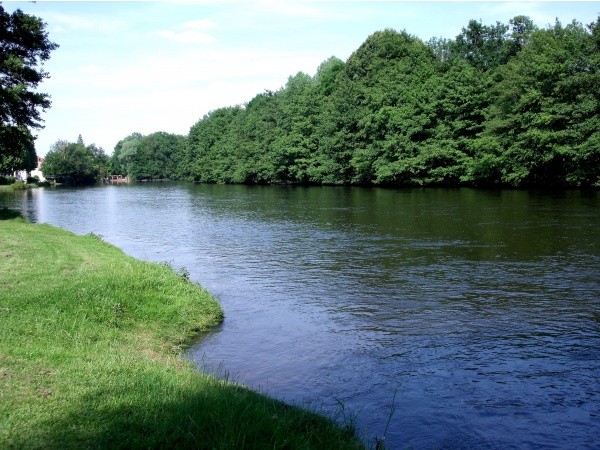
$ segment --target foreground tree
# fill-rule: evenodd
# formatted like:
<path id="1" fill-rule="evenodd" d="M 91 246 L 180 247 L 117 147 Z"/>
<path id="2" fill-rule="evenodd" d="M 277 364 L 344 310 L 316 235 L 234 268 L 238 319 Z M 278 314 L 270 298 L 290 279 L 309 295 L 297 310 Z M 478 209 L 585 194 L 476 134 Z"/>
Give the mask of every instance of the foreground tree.
<path id="1" fill-rule="evenodd" d="M 51 104 L 49 95 L 37 91 L 39 83 L 50 76 L 42 69 L 43 63 L 49 59 L 51 51 L 59 46 L 49 41 L 45 28 L 46 24 L 39 18 L 25 14 L 19 9 L 11 14 L 7 13 L 0 3 L 0 171 L 6 171 L 23 169 L 30 170 L 36 165 L 35 151 L 32 159 L 31 154 L 34 139 L 31 130 L 43 128 L 40 111 L 45 111 Z"/>
<path id="2" fill-rule="evenodd" d="M 23 127 L 9 127 L 0 125 L 0 173 L 11 173 L 18 170 L 23 170 L 30 171 L 36 168 L 37 164 L 37 156 L 34 144 L 34 139 L 29 130 Z"/>
<path id="3" fill-rule="evenodd" d="M 60 140 L 56 142 L 46 156 L 41 168 L 46 178 L 53 178 L 60 182 L 73 185 L 81 185 L 92 184 L 106 177 L 110 161 L 102 149 L 93 144 L 85 146 L 81 138 L 75 143 L 70 143 L 64 140 Z"/>

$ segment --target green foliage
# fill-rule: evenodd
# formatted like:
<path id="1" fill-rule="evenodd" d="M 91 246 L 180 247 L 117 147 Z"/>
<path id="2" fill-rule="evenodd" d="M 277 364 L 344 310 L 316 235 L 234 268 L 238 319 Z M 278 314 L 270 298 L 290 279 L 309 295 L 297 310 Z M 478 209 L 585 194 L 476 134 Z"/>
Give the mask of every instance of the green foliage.
<path id="1" fill-rule="evenodd" d="M 168 177 L 215 183 L 268 183 L 401 186 L 408 185 L 445 185 L 560 186 L 579 187 L 600 186 L 600 74 L 600 20 L 585 27 L 575 22 L 565 27 L 559 24 L 539 30 L 528 17 L 520 15 L 510 19 L 508 25 L 498 22 L 488 26 L 472 19 L 455 39 L 431 39 L 426 43 L 406 32 L 388 29 L 371 34 L 346 62 L 332 56 L 321 64 L 313 77 L 301 72 L 291 76 L 281 90 L 261 92 L 245 105 L 213 110 L 191 127 L 188 137 L 132 135 L 116 145 L 112 165 L 138 179 Z"/>
<path id="2" fill-rule="evenodd" d="M 97 147 L 93 144 L 85 146 L 80 136 L 77 143 L 69 143 L 68 141 L 60 140 L 56 142 L 46 156 L 41 168 L 46 178 L 55 179 L 60 182 L 75 185 L 81 185 L 92 184 L 108 176 L 109 160 L 102 149 Z"/>
<path id="3" fill-rule="evenodd" d="M 185 141 L 183 136 L 161 132 L 157 132 L 144 137 L 138 142 L 136 152 L 132 155 L 128 168 L 128 174 L 131 179 L 169 179 L 178 177 L 179 165 Z M 128 150 L 125 146 L 124 151 Z"/>
<path id="4" fill-rule="evenodd" d="M 185 137 L 178 135 L 161 132 L 154 133 L 145 137 L 136 132 L 122 140 L 117 144 L 111 157 L 109 171 L 113 174 L 125 175 L 134 180 L 173 179 L 186 178 L 182 165 L 182 159 L 185 154 Z"/>
<path id="5" fill-rule="evenodd" d="M 26 190 L 27 188 L 27 186 L 23 181 L 19 180 L 20 181 L 15 181 L 12 185 L 13 190 Z"/>
<path id="6" fill-rule="evenodd" d="M 0 123 L 0 172 L 13 172 L 17 170 L 33 170 L 37 165 L 37 157 L 34 145 L 34 139 L 29 130 L 23 126 L 10 126 Z"/>
<path id="7" fill-rule="evenodd" d="M 33 146 L 33 137 L 30 130 L 42 128 L 40 112 L 50 107 L 51 103 L 48 95 L 37 91 L 39 83 L 50 76 L 40 66 L 49 59 L 51 51 L 59 46 L 49 41 L 42 19 L 25 14 L 20 9 L 11 14 L 7 13 L 0 3 L 0 172 L 34 168 L 36 163 L 35 150 Z"/>
<path id="8" fill-rule="evenodd" d="M 532 34 L 528 43 L 516 57 L 497 71 L 491 93 L 492 103 L 489 109 L 485 135 L 496 139 L 502 150 L 500 163 L 501 181 L 513 185 L 589 186 L 600 182 L 600 149 L 598 145 L 600 120 L 600 105 L 599 52 L 586 29 L 576 22 L 564 27 L 558 22 L 552 27 Z"/>
<path id="9" fill-rule="evenodd" d="M 123 175 L 127 176 L 128 172 L 128 167 L 137 151 L 138 145 L 142 138 L 140 133 L 135 132 L 117 143 L 110 161 L 110 172 L 114 175 Z"/>
<path id="10" fill-rule="evenodd" d="M 195 181 L 208 182 L 241 182 L 258 181 L 256 174 L 258 170 L 246 171 L 249 158 L 258 157 L 257 149 L 261 144 L 260 140 L 266 141 L 269 137 L 268 133 L 260 129 L 261 124 L 258 119 L 251 126 L 242 128 L 239 120 L 240 116 L 251 115 L 256 104 L 262 100 L 262 93 L 248 104 L 246 111 L 239 107 L 222 108 L 211 112 L 190 129 L 187 144 L 186 162 L 188 167 L 189 178 Z M 248 137 L 256 139 L 249 146 Z M 259 110 L 267 112 L 266 107 Z M 253 163 L 258 166 L 257 160 Z"/>
<path id="11" fill-rule="evenodd" d="M 331 94 L 335 88 L 336 84 L 336 79 L 339 73 L 344 70 L 345 64 L 342 60 L 334 56 L 332 56 L 320 65 L 314 77 L 314 80 L 317 85 L 317 89 L 320 94 L 324 96 L 327 96 Z"/>
<path id="12" fill-rule="evenodd" d="M 508 26 L 498 22 L 494 25 L 487 26 L 472 19 L 466 28 L 462 28 L 462 33 L 456 37 L 452 51 L 469 62 L 474 67 L 483 72 L 493 70 L 499 66 L 506 63 L 517 49 L 507 38 Z"/>

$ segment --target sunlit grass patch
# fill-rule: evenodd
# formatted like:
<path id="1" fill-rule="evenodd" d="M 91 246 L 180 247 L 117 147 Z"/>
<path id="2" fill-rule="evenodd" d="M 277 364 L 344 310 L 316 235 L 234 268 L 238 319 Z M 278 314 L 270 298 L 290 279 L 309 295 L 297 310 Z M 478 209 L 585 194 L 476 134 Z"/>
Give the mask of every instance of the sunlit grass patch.
<path id="1" fill-rule="evenodd" d="M 0 440 L 3 448 L 198 448 L 328 448 L 363 448 L 351 431 L 311 412 L 288 405 L 212 375 L 200 373 L 192 363 L 181 358 L 180 353 L 187 343 L 222 320 L 222 309 L 209 293 L 166 265 L 135 260 L 95 235 L 80 236 L 46 225 L 34 225 L 5 210 L 0 212 L 0 393 Z"/>

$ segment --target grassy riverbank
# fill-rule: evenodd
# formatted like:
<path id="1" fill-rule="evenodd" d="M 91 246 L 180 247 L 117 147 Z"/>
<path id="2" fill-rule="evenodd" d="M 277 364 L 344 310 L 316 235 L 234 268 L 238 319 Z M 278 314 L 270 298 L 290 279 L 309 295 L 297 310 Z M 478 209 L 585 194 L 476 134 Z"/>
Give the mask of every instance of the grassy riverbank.
<path id="1" fill-rule="evenodd" d="M 209 294 L 166 266 L 135 260 L 93 235 L 79 236 L 51 226 L 31 224 L 5 210 L 0 215 L 0 448 L 56 448 L 182 448 L 225 449 L 306 448 L 341 449 L 364 448 L 351 432 L 313 413 L 289 406 L 237 385 L 197 371 L 193 364 L 180 358 L 181 346 L 194 336 L 222 321 L 222 313 L 218 304 Z"/>

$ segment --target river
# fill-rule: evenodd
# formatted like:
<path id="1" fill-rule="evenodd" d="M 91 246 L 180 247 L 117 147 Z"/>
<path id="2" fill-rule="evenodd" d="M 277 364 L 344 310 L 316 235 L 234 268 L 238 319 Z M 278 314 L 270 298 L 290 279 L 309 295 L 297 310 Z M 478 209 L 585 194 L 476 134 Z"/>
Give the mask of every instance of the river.
<path id="1" fill-rule="evenodd" d="M 218 297 L 225 312 L 225 321 L 191 348 L 187 356 L 203 367 L 278 398 L 355 421 L 358 432 L 370 445 L 384 435 L 389 449 L 587 449 L 600 448 L 600 192 L 569 191 L 549 193 L 521 190 L 429 189 L 386 189 L 325 187 L 193 185 L 184 183 L 136 183 L 73 189 L 40 188 L 23 192 L 0 192 L 0 207 L 16 208 L 32 221 L 49 223 L 83 235 L 92 231 L 136 258 L 170 262 L 175 269 L 186 268 L 192 278 Z"/>

